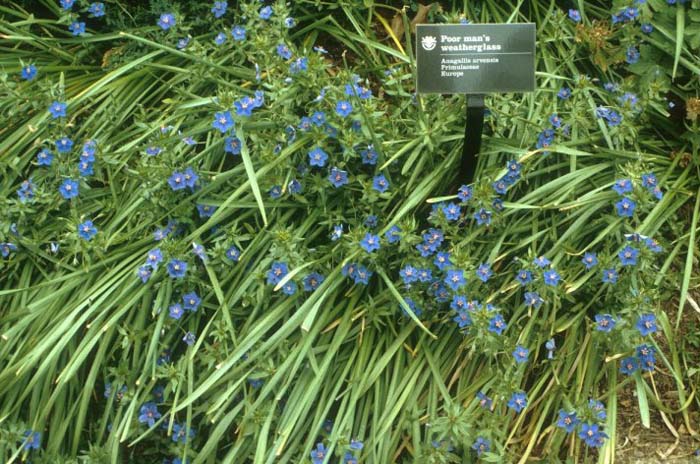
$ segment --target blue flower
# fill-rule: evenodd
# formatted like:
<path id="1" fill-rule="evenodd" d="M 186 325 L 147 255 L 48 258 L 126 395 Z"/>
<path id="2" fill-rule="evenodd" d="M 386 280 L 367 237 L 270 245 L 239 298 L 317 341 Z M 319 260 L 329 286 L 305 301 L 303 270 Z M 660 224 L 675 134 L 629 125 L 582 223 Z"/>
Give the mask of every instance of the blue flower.
<path id="1" fill-rule="evenodd" d="M 639 254 L 639 250 L 628 245 L 624 248 L 618 253 L 618 257 L 623 267 L 624 266 L 633 266 L 637 264 L 637 259 Z"/>
<path id="2" fill-rule="evenodd" d="M 199 177 L 196 173 L 191 167 L 187 167 L 182 174 L 184 179 L 185 184 L 186 186 L 191 188 L 193 190 L 196 185 L 196 183 L 199 178 Z"/>
<path id="3" fill-rule="evenodd" d="M 633 192 L 633 187 L 632 182 L 628 179 L 620 179 L 616 180 L 612 188 L 615 191 L 620 195 L 624 195 L 626 193 Z"/>
<path id="4" fill-rule="evenodd" d="M 477 277 L 483 282 L 487 282 L 489 279 L 493 274 L 491 267 L 488 263 L 483 263 L 477 268 L 476 273 Z"/>
<path id="5" fill-rule="evenodd" d="M 192 312 L 196 312 L 201 303 L 201 298 L 197 294 L 197 293 L 193 291 L 183 295 L 183 307 L 184 309 Z"/>
<path id="6" fill-rule="evenodd" d="M 74 3 L 75 0 L 60 0 L 61 7 L 65 10 L 69 10 L 73 7 Z"/>
<path id="7" fill-rule="evenodd" d="M 451 202 L 442 206 L 441 209 L 445 217 L 449 221 L 453 221 L 458 220 L 461 214 L 461 210 L 460 206 Z"/>
<path id="8" fill-rule="evenodd" d="M 646 238 L 644 242 L 645 246 L 652 252 L 655 253 L 659 253 L 663 251 L 663 249 L 659 243 L 655 240 L 650 238 Z"/>
<path id="9" fill-rule="evenodd" d="M 448 270 L 444 279 L 445 284 L 454 291 L 457 291 L 458 289 L 466 284 L 466 280 L 464 276 L 464 272 L 461 270 Z"/>
<path id="10" fill-rule="evenodd" d="M 196 341 L 196 335 L 188 330 L 182 339 L 188 346 L 192 346 Z"/>
<path id="11" fill-rule="evenodd" d="M 153 271 L 152 267 L 151 267 L 147 265 L 143 265 L 138 268 L 137 272 L 137 276 L 141 279 L 143 283 L 145 283 L 149 280 L 151 276 Z"/>
<path id="12" fill-rule="evenodd" d="M 515 392 L 508 401 L 507 406 L 512 409 L 517 413 L 521 412 L 525 408 L 526 408 L 528 404 L 526 394 L 523 392 Z"/>
<path id="13" fill-rule="evenodd" d="M 322 284 L 325 279 L 324 276 L 316 272 L 312 272 L 306 276 L 303 280 L 303 285 L 304 291 L 310 292 L 315 290 Z"/>
<path id="14" fill-rule="evenodd" d="M 607 435 L 599 431 L 599 426 L 596 424 L 583 423 L 578 436 L 583 439 L 586 444 L 591 447 L 598 447 L 602 446 L 602 444 Z"/>
<path id="15" fill-rule="evenodd" d="M 372 273 L 365 268 L 365 267 L 361 265 L 357 265 L 354 272 L 352 276 L 356 284 L 360 284 L 367 285 L 370 277 L 372 276 Z"/>
<path id="16" fill-rule="evenodd" d="M 557 114 L 555 113 L 556 114 L 552 114 L 549 119 L 550 124 L 555 128 L 560 128 L 562 123 L 561 120 Z"/>
<path id="17" fill-rule="evenodd" d="M 604 269 L 602 272 L 603 276 L 602 277 L 602 282 L 607 283 L 615 284 L 616 283 L 618 279 L 618 275 L 617 271 L 613 268 L 608 268 L 610 269 Z"/>
<path id="18" fill-rule="evenodd" d="M 31 178 L 22 182 L 20 187 L 17 191 L 17 195 L 19 196 L 21 202 L 24 203 L 34 198 L 35 194 L 35 186 Z"/>
<path id="19" fill-rule="evenodd" d="M 157 419 L 161 418 L 161 415 L 157 409 L 157 405 L 153 402 L 147 402 L 141 406 L 138 419 L 140 423 L 148 424 L 149 427 L 153 427 Z"/>
<path id="20" fill-rule="evenodd" d="M 162 13 L 157 23 L 162 29 L 167 31 L 172 27 L 176 25 L 176 19 L 173 13 Z"/>
<path id="21" fill-rule="evenodd" d="M 215 1 L 211 11 L 214 15 L 216 19 L 221 17 L 226 13 L 228 4 L 226 1 Z"/>
<path id="22" fill-rule="evenodd" d="M 393 244 L 399 242 L 401 239 L 401 230 L 398 226 L 394 225 L 386 231 L 384 235 L 386 240 L 389 244 Z"/>
<path id="23" fill-rule="evenodd" d="M 316 147 L 308 153 L 309 159 L 309 163 L 311 166 L 324 167 L 328 158 L 328 154 L 324 150 L 319 147 Z"/>
<path id="24" fill-rule="evenodd" d="M 232 38 L 236 41 L 242 41 L 246 40 L 246 36 L 247 32 L 245 28 L 243 26 L 237 25 L 232 28 L 231 32 Z"/>
<path id="25" fill-rule="evenodd" d="M 483 408 L 490 410 L 492 407 L 492 399 L 481 391 L 477 392 L 476 396 L 479 400 L 480 406 Z"/>
<path id="26" fill-rule="evenodd" d="M 281 281 L 288 273 L 288 267 L 286 263 L 282 262 L 274 262 L 271 267 L 267 274 L 267 283 L 271 285 L 275 285 Z"/>
<path id="27" fill-rule="evenodd" d="M 478 225 L 487 225 L 487 226 L 491 224 L 492 214 L 491 212 L 483 208 L 481 208 L 476 212 L 474 213 L 474 217 Z"/>
<path id="28" fill-rule="evenodd" d="M 291 63 L 290 64 L 290 73 L 292 74 L 296 74 L 300 72 L 306 71 L 308 68 L 308 59 L 305 57 L 300 57 L 302 58 L 298 58 Z"/>
<path id="29" fill-rule="evenodd" d="M 297 290 L 297 284 L 293 281 L 290 280 L 283 285 L 282 290 L 283 293 L 290 296 L 295 294 Z"/>
<path id="30" fill-rule="evenodd" d="M 378 174 L 380 175 L 375 176 L 373 180 L 373 188 L 377 191 L 381 193 L 382 193 L 386 192 L 389 188 L 389 182 L 383 174 Z"/>
<path id="31" fill-rule="evenodd" d="M 640 54 L 638 49 L 635 46 L 631 46 L 627 49 L 626 54 L 626 62 L 630 64 L 634 64 L 638 62 L 640 57 Z"/>
<path id="32" fill-rule="evenodd" d="M 638 104 L 638 100 L 637 96 L 633 93 L 629 92 L 625 92 L 623 95 L 618 98 L 618 102 L 619 101 L 621 105 L 632 108 L 636 108 Z"/>
<path id="33" fill-rule="evenodd" d="M 187 263 L 183 261 L 176 259 L 172 259 L 167 266 L 167 271 L 171 278 L 181 278 L 185 276 L 187 269 Z"/>
<path id="34" fill-rule="evenodd" d="M 453 264 L 450 260 L 450 256 L 449 252 L 438 252 L 434 260 L 434 264 L 438 269 L 443 270 L 447 267 Z"/>
<path id="35" fill-rule="evenodd" d="M 614 329 L 616 325 L 616 321 L 612 315 L 608 314 L 596 314 L 595 316 L 596 326 L 596 330 L 599 331 L 608 333 Z"/>
<path id="36" fill-rule="evenodd" d="M 338 188 L 344 185 L 348 184 L 348 175 L 346 171 L 341 170 L 336 167 L 333 167 L 330 172 L 328 179 L 332 185 L 336 188 Z"/>
<path id="37" fill-rule="evenodd" d="M 453 319 L 458 325 L 460 329 L 471 325 L 472 323 L 471 317 L 470 317 L 469 313 L 465 310 L 460 310 L 457 314 Z"/>
<path id="38" fill-rule="evenodd" d="M 636 349 L 636 355 L 640 361 L 641 369 L 648 372 L 653 372 L 655 368 L 655 361 L 656 363 L 655 354 L 656 350 L 652 346 L 645 344 L 641 344 Z"/>
<path id="39" fill-rule="evenodd" d="M 588 253 L 585 253 L 582 259 L 582 263 L 585 265 L 586 269 L 590 269 L 597 265 L 598 264 L 598 260 L 596 254 L 591 252 L 586 252 Z"/>
<path id="40" fill-rule="evenodd" d="M 639 360 L 634 357 L 628 357 L 621 360 L 621 364 L 620 367 L 619 372 L 626 375 L 631 375 L 639 369 Z"/>
<path id="41" fill-rule="evenodd" d="M 504 207 L 504 203 L 502 199 L 498 198 L 494 198 L 492 201 L 492 207 L 495 211 L 499 212 L 503 211 Z"/>
<path id="42" fill-rule="evenodd" d="M 230 111 L 223 112 L 219 112 L 215 113 L 214 118 L 212 125 L 213 128 L 218 129 L 221 133 L 225 133 L 234 127 L 234 121 Z"/>
<path id="43" fill-rule="evenodd" d="M 51 166 L 53 159 L 53 155 L 49 150 L 44 148 L 45 149 L 40 150 L 38 154 L 37 155 L 37 164 L 40 166 Z"/>
<path id="44" fill-rule="evenodd" d="M 615 111 L 610 111 L 606 119 L 609 126 L 612 127 L 619 125 L 622 120 L 622 116 L 618 113 Z"/>
<path id="45" fill-rule="evenodd" d="M 524 286 L 532 282 L 533 278 L 532 273 L 528 270 L 523 269 L 518 272 L 516 276 L 516 280 L 520 283 L 521 286 Z"/>
<path id="46" fill-rule="evenodd" d="M 366 233 L 366 234 L 360 243 L 361 247 L 367 252 L 370 253 L 380 248 L 380 239 L 378 235 L 374 235 L 370 233 Z"/>
<path id="47" fill-rule="evenodd" d="M 517 345 L 515 349 L 512 354 L 516 362 L 516 363 L 521 364 L 527 362 L 529 354 L 529 350 L 521 345 Z"/>
<path id="48" fill-rule="evenodd" d="M 346 117 L 352 112 L 353 108 L 349 101 L 345 101 L 341 101 L 337 102 L 336 107 L 336 113 L 342 117 Z"/>
<path id="49" fill-rule="evenodd" d="M 26 450 L 39 449 L 41 445 L 41 432 L 35 432 L 31 430 L 27 430 L 24 434 L 25 439 L 23 443 L 23 449 Z"/>
<path id="50" fill-rule="evenodd" d="M 176 171 L 174 171 L 168 180 L 168 183 L 173 191 L 183 190 L 187 186 L 185 181 L 184 174 Z"/>
<path id="51" fill-rule="evenodd" d="M 538 140 L 536 145 L 537 149 L 549 147 L 554 141 L 555 134 L 554 130 L 550 129 L 544 129 L 538 136 Z"/>
<path id="52" fill-rule="evenodd" d="M 407 265 L 399 271 L 399 274 L 405 284 L 408 285 L 418 280 L 418 272 L 416 268 L 410 265 Z"/>
<path id="53" fill-rule="evenodd" d="M 579 11 L 575 9 L 569 9 L 568 13 L 568 17 L 573 21 L 577 23 L 581 21 L 581 16 Z"/>
<path id="54" fill-rule="evenodd" d="M 161 250 L 158 248 L 149 251 L 146 261 L 146 264 L 154 268 L 158 266 L 162 262 L 163 258 Z"/>
<path id="55" fill-rule="evenodd" d="M 480 436 L 478 436 L 470 448 L 477 452 L 478 457 L 479 456 L 490 451 L 491 448 L 490 441 Z"/>
<path id="56" fill-rule="evenodd" d="M 54 101 L 49 107 L 49 111 L 54 119 L 61 117 L 66 117 L 66 112 L 67 104 L 62 102 Z"/>
<path id="57" fill-rule="evenodd" d="M 454 295 L 451 304 L 450 303 L 450 308 L 456 310 L 454 311 L 459 311 L 465 309 L 467 306 L 467 297 L 463 295 Z"/>
<path id="58" fill-rule="evenodd" d="M 362 163 L 368 165 L 376 165 L 378 158 L 378 153 L 374 149 L 372 145 L 369 145 L 367 149 L 360 152 Z"/>
<path id="59" fill-rule="evenodd" d="M 66 137 L 62 137 L 62 138 L 56 140 L 55 143 L 56 150 L 60 153 L 66 153 L 70 152 L 73 146 L 73 142 L 70 138 Z"/>
<path id="60" fill-rule="evenodd" d="M 653 31 L 654 30 L 653 25 L 649 23 L 646 23 L 641 25 L 641 31 L 646 34 L 651 34 Z"/>
<path id="61" fill-rule="evenodd" d="M 272 15 L 273 14 L 273 10 L 271 6 L 266 6 L 262 8 L 261 8 L 259 12 L 259 17 L 264 20 L 268 20 Z"/>
<path id="62" fill-rule="evenodd" d="M 37 73 L 37 69 L 35 65 L 31 64 L 28 65 L 24 66 L 23 66 L 20 73 L 22 78 L 28 81 L 30 81 L 34 79 Z"/>
<path id="63" fill-rule="evenodd" d="M 635 327 L 636 327 L 642 336 L 646 336 L 653 333 L 657 332 L 656 318 L 655 318 L 654 314 L 644 314 L 639 317 Z"/>
<path id="64" fill-rule="evenodd" d="M 588 405 L 590 409 L 595 415 L 599 420 L 606 420 L 607 417 L 604 404 L 600 401 L 590 399 Z"/>
<path id="65" fill-rule="evenodd" d="M 285 17 L 284 24 L 287 29 L 294 27 L 296 24 L 296 23 L 295 19 L 291 17 L 287 17 L 286 19 Z"/>
<path id="66" fill-rule="evenodd" d="M 277 53 L 279 57 L 283 58 L 284 60 L 288 60 L 292 57 L 292 53 L 286 44 L 278 44 L 276 50 Z"/>
<path id="67" fill-rule="evenodd" d="M 75 36 L 79 36 L 84 34 L 85 32 L 85 22 L 80 22 L 76 21 L 72 23 L 71 23 L 69 27 L 69 29 L 72 33 Z"/>
<path id="68" fill-rule="evenodd" d="M 230 153 L 234 155 L 237 155 L 241 153 L 241 140 L 236 137 L 226 137 L 224 141 L 224 150 L 226 153 Z"/>
<path id="69" fill-rule="evenodd" d="M 561 428 L 565 429 L 567 433 L 572 433 L 575 429 L 580 420 L 577 417 L 576 412 L 572 412 L 568 413 L 564 410 L 562 408 L 559 412 L 559 419 L 556 425 Z"/>
<path id="70" fill-rule="evenodd" d="M 282 195 L 282 187 L 279 185 L 274 185 L 274 186 L 270 188 L 269 192 L 268 192 L 271 198 L 276 199 L 280 198 Z"/>
<path id="71" fill-rule="evenodd" d="M 162 152 L 162 148 L 155 146 L 150 146 L 146 148 L 146 151 L 145 151 L 148 156 L 156 156 Z"/>
<path id="72" fill-rule="evenodd" d="M 503 331 L 507 328 L 507 324 L 503 318 L 500 314 L 495 314 L 489 321 L 489 325 L 488 330 L 499 335 L 501 335 Z"/>
<path id="73" fill-rule="evenodd" d="M 92 163 L 88 162 L 80 161 L 78 165 L 79 174 L 83 177 L 89 176 L 94 174 L 94 167 Z"/>
<path id="74" fill-rule="evenodd" d="M 558 91 L 557 95 L 559 99 L 565 100 L 571 97 L 571 90 L 567 87 L 563 87 Z"/>
<path id="75" fill-rule="evenodd" d="M 176 47 L 178 50 L 182 50 L 186 48 L 188 46 L 191 39 L 190 37 L 186 37 L 182 38 L 179 38 L 177 42 Z"/>
<path id="76" fill-rule="evenodd" d="M 561 278 L 559 274 L 553 269 L 552 269 L 545 271 L 543 275 L 545 284 L 547 285 L 556 287 L 558 284 Z"/>
<path id="77" fill-rule="evenodd" d="M 88 9 L 88 13 L 89 13 L 94 17 L 101 17 L 105 15 L 105 5 L 101 2 L 95 2 L 91 3 Z"/>
<path id="78" fill-rule="evenodd" d="M 625 217 L 633 217 L 636 206 L 636 203 L 632 200 L 624 196 L 620 201 L 615 204 L 616 209 L 618 216 Z"/>
<path id="79" fill-rule="evenodd" d="M 313 464 L 323 464 L 326 457 L 327 453 L 326 447 L 321 443 L 317 443 L 316 449 L 312 450 L 310 454 L 311 459 Z"/>
<path id="80" fill-rule="evenodd" d="M 472 198 L 473 194 L 473 190 L 471 186 L 466 185 L 462 185 L 458 190 L 457 196 L 461 201 L 462 202 L 466 202 L 470 200 Z"/>
<path id="81" fill-rule="evenodd" d="M 221 32 L 217 34 L 214 39 L 215 44 L 219 46 L 225 43 L 227 39 L 227 37 L 225 33 Z"/>
<path id="82" fill-rule="evenodd" d="M 288 184 L 287 189 L 290 194 L 297 194 L 301 193 L 303 189 L 303 185 L 296 179 L 292 179 Z"/>
<path id="83" fill-rule="evenodd" d="M 310 119 L 313 125 L 319 127 L 323 126 L 326 122 L 326 116 L 324 112 L 322 111 L 316 111 L 311 115 Z"/>
<path id="84" fill-rule="evenodd" d="M 333 230 L 333 231 L 330 236 L 332 241 L 336 241 L 342 237 L 343 233 L 343 228 L 342 224 L 338 224 L 340 225 L 334 225 Z"/>
<path id="85" fill-rule="evenodd" d="M 183 306 L 179 303 L 175 303 L 169 307 L 169 316 L 174 319 L 178 320 L 184 315 L 184 311 Z"/>
<path id="86" fill-rule="evenodd" d="M 536 292 L 526 292 L 524 295 L 524 301 L 527 307 L 533 307 L 537 309 L 544 303 L 544 299 Z"/>
<path id="87" fill-rule="evenodd" d="M 196 207 L 198 211 L 200 218 L 204 218 L 211 217 L 215 211 L 216 207 L 210 205 L 198 204 Z"/>
<path id="88" fill-rule="evenodd" d="M 232 245 L 233 246 L 229 247 L 225 253 L 225 256 L 230 260 L 234 262 L 238 262 L 239 261 L 241 252 L 240 251 L 237 247 Z"/>
<path id="89" fill-rule="evenodd" d="M 98 231 L 91 220 L 88 220 L 78 225 L 77 230 L 80 237 L 87 241 L 89 241 L 96 235 Z"/>
<path id="90" fill-rule="evenodd" d="M 64 199 L 71 199 L 77 197 L 79 194 L 79 184 L 75 181 L 70 179 L 66 179 L 59 188 L 59 192 Z"/>
<path id="91" fill-rule="evenodd" d="M 235 105 L 237 115 L 242 116 L 248 117 L 252 115 L 252 111 L 255 107 L 255 101 L 247 96 L 239 100 L 234 102 L 234 107 Z"/>
<path id="92" fill-rule="evenodd" d="M 175 423 L 172 430 L 172 441 L 176 442 L 186 443 L 188 439 L 192 439 L 195 435 L 195 431 L 192 429 L 188 429 L 185 424 L 181 424 Z"/>

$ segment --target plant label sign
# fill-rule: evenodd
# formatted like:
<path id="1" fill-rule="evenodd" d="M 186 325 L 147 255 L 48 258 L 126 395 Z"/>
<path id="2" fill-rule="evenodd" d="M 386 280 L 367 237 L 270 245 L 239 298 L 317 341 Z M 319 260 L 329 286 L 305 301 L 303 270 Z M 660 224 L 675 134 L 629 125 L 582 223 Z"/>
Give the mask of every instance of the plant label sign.
<path id="1" fill-rule="evenodd" d="M 460 94 L 482 94 L 496 92 L 526 92 L 533 91 L 535 87 L 535 25 L 531 23 L 517 24 L 417 25 L 416 63 L 417 67 L 417 89 L 419 93 Z"/>

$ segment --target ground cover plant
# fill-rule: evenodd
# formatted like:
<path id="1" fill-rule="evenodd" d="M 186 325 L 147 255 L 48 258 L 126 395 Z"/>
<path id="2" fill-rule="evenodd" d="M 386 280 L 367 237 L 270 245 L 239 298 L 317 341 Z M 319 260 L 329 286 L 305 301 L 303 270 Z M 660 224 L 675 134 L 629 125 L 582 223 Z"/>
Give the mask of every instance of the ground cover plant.
<path id="1" fill-rule="evenodd" d="M 645 429 L 657 422 L 675 434 L 687 459 L 698 445 L 700 336 L 697 294 L 700 140 L 700 4 L 678 0 L 445 2 L 428 5 L 363 2 L 224 2 L 38 0 L 0 4 L 0 400 L 0 454 L 4 462 L 268 463 L 513 462 L 614 462 L 624 439 L 619 422 L 627 412 Z M 465 96 L 416 96 L 413 30 L 416 22 L 448 23 L 535 22 L 537 26 L 537 91 L 527 95 L 488 95 L 485 138 L 473 183 L 458 178 L 464 123 Z"/>

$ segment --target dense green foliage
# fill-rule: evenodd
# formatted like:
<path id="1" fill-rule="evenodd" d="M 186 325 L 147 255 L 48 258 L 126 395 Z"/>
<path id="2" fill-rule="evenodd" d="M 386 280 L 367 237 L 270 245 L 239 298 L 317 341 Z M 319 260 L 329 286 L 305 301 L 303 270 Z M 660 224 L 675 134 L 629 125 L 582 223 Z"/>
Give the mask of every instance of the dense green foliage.
<path id="1" fill-rule="evenodd" d="M 242 463 L 355 462 L 522 462 L 535 455 L 552 462 L 614 462 L 619 394 L 632 385 L 641 423 L 648 428 L 653 409 L 697 438 L 700 333 L 695 303 L 700 177 L 700 5 L 680 1 L 458 2 L 402 8 L 370 2 L 234 2 L 217 18 L 210 2 L 104 2 L 105 16 L 88 1 L 5 1 L 0 7 L 0 440 L 2 462 Z M 537 91 L 527 95 L 488 95 L 485 139 L 473 185 L 455 177 L 462 150 L 465 96 L 415 95 L 412 18 L 428 22 L 535 22 L 537 26 Z M 560 421 L 567 415 L 574 420 L 568 434 Z"/>

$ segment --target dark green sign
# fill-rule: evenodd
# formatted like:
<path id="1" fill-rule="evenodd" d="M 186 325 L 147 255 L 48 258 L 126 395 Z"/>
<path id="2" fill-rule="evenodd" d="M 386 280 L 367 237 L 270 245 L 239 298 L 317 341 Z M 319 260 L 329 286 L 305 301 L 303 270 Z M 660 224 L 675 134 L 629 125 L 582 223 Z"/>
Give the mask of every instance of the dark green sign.
<path id="1" fill-rule="evenodd" d="M 417 89 L 419 93 L 464 94 L 481 94 L 495 92 L 524 92 L 533 91 L 535 86 L 535 24 L 476 24 L 452 25 L 417 25 Z"/>

